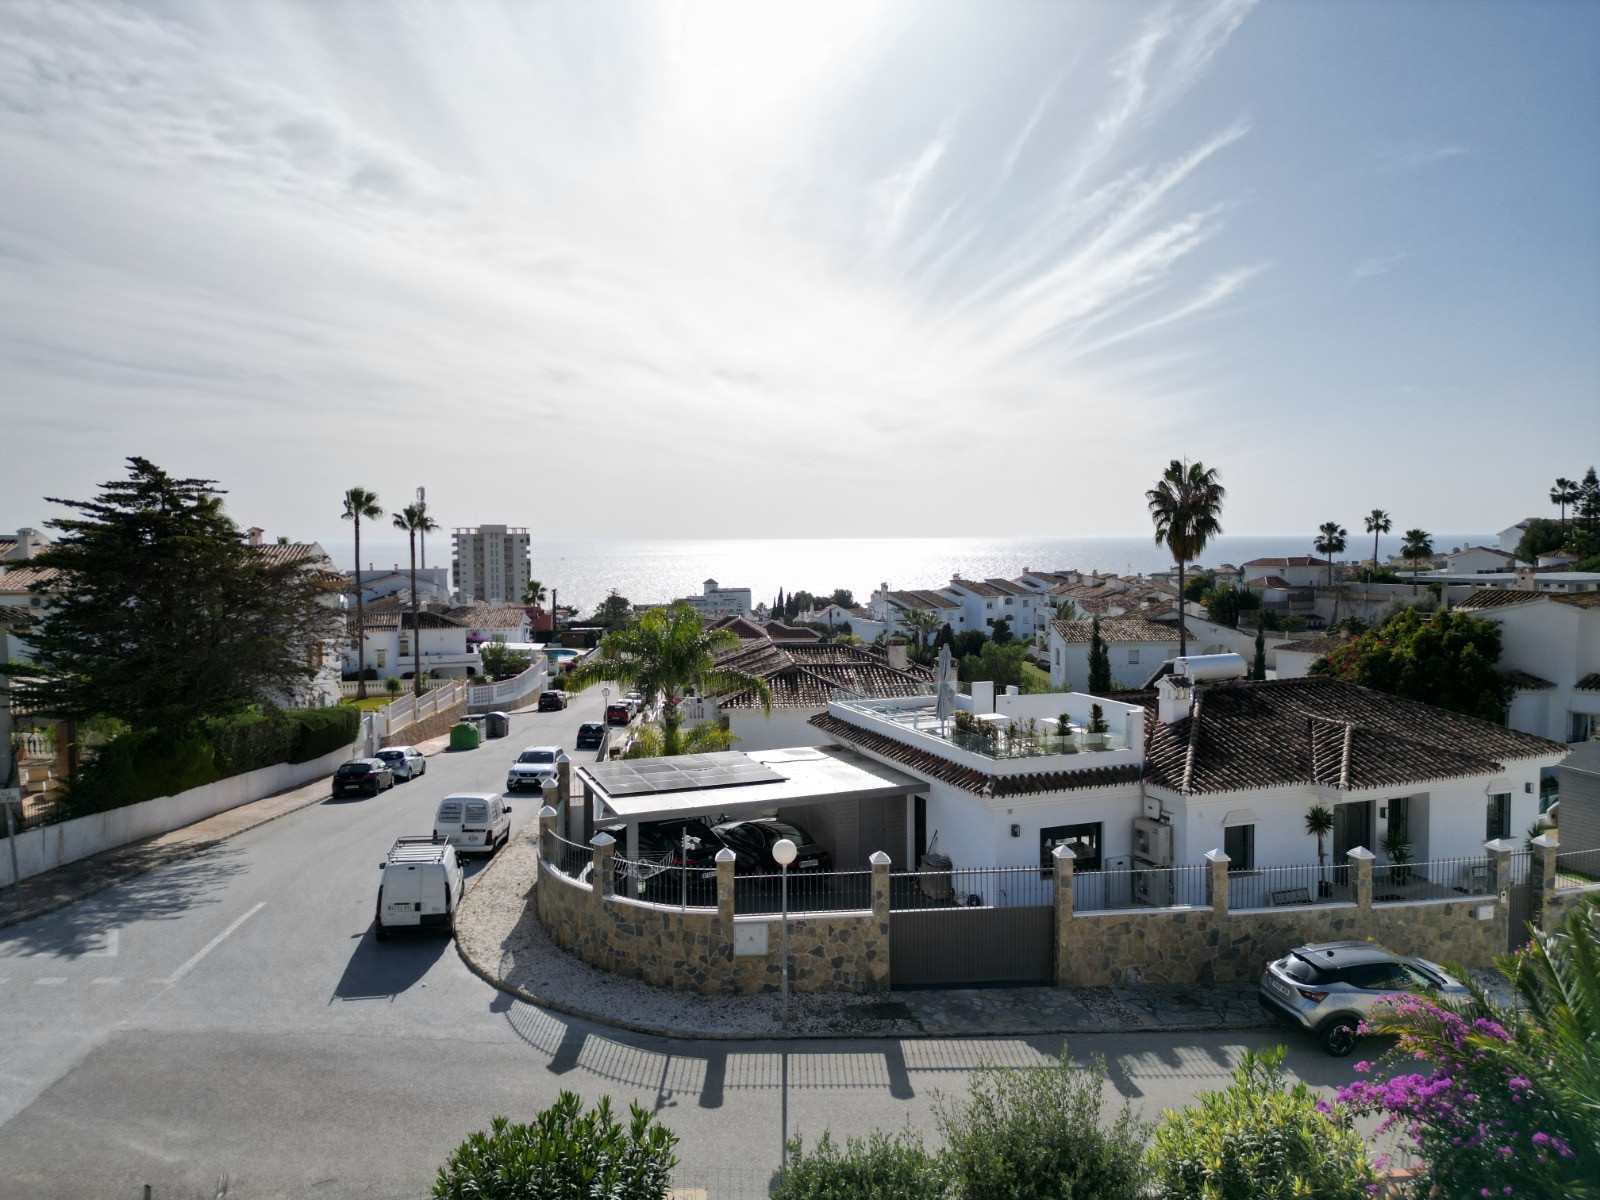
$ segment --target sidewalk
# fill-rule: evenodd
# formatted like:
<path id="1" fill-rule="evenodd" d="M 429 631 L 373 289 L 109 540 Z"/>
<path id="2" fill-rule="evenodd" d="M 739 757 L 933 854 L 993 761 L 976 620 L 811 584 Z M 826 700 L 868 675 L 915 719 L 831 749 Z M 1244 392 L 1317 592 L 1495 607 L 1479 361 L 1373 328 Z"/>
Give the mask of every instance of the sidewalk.
<path id="1" fill-rule="evenodd" d="M 219 842 L 287 814 L 328 799 L 331 775 L 299 787 L 236 807 L 186 827 L 85 858 L 22 880 L 20 907 L 13 886 L 0 887 L 0 929 L 59 909 L 135 876 L 188 858 Z M 425 757 L 439 753 L 448 743 L 447 736 L 416 744 Z"/>
<path id="2" fill-rule="evenodd" d="M 625 1030 L 667 1037 L 726 1040 L 786 1038 L 976 1036 L 1261 1029 L 1272 1024 L 1259 1007 L 1255 984 L 1069 988 L 1039 987 L 897 991 L 879 995 L 808 994 L 791 996 L 789 1031 L 781 1030 L 781 996 L 711 996 L 669 991 L 600 971 L 557 947 L 539 924 L 531 905 L 537 851 L 533 834 L 518 835 L 476 879 L 456 919 L 456 946 L 467 966 L 490 983 L 531 1003 Z"/>

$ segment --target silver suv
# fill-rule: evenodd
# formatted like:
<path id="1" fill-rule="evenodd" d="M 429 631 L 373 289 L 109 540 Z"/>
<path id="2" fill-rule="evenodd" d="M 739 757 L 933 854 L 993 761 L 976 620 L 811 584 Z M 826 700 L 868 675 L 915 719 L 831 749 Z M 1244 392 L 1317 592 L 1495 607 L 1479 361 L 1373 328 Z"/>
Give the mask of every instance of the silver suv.
<path id="1" fill-rule="evenodd" d="M 1373 942 L 1340 941 L 1301 946 L 1266 967 L 1258 982 L 1261 1007 L 1289 1022 L 1316 1034 L 1325 1052 L 1338 1058 L 1352 1053 L 1359 1039 L 1357 1027 L 1379 1004 L 1403 995 L 1415 995 L 1450 1007 L 1468 995 L 1466 987 L 1438 965 L 1422 958 L 1398 955 Z"/>

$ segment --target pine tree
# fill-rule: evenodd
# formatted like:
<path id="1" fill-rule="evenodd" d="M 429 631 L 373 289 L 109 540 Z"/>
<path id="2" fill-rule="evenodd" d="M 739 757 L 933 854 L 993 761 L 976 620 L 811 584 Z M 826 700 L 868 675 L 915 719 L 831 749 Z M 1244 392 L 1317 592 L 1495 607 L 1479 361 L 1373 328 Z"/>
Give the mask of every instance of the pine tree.
<path id="1" fill-rule="evenodd" d="M 1249 678 L 1255 680 L 1266 680 L 1266 656 L 1264 640 L 1264 625 L 1258 624 L 1256 634 L 1253 663 L 1250 671 Z"/>
<path id="2" fill-rule="evenodd" d="M 1092 694 L 1101 695 L 1112 691 L 1113 685 L 1108 646 L 1101 633 L 1100 618 L 1097 614 L 1093 619 L 1092 624 L 1088 666 L 1088 691 Z"/>

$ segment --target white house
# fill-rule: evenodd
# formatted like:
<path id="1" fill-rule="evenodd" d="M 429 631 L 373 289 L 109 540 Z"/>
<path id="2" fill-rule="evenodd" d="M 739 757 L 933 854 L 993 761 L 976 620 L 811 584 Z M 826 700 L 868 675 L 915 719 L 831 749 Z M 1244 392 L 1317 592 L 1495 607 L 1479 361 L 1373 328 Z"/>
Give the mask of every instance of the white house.
<path id="1" fill-rule="evenodd" d="M 1254 559 L 1242 564 L 1242 575 L 1246 586 L 1253 587 L 1263 586 L 1263 581 L 1276 578 L 1289 588 L 1312 588 L 1326 583 L 1329 561 L 1314 557 L 1296 556 L 1292 557 L 1274 557 Z"/>
<path id="2" fill-rule="evenodd" d="M 310 707 L 334 705 L 340 702 L 341 654 L 341 639 L 336 629 L 322 640 L 296 648 L 314 674 L 270 699 L 287 707 Z M 273 566 L 292 565 L 316 577 L 324 586 L 321 603 L 330 609 L 342 611 L 345 605 L 343 574 L 319 543 L 264 543 L 261 528 L 253 527 L 247 531 L 248 544 L 256 556 Z"/>
<path id="3" fill-rule="evenodd" d="M 1101 638 L 1106 642 L 1113 684 L 1116 688 L 1129 690 L 1142 688 L 1165 660 L 1178 654 L 1179 640 L 1176 627 L 1135 617 L 1120 617 L 1100 620 Z M 1089 654 L 1094 624 L 1092 620 L 1060 621 L 1050 623 L 1048 646 L 1051 686 L 1062 690 L 1087 689 L 1089 677 Z"/>
<path id="4" fill-rule="evenodd" d="M 1500 668 L 1512 673 L 1517 688 L 1507 717 L 1510 727 L 1561 742 L 1581 742 L 1600 736 L 1600 592 L 1568 593 L 1503 589 L 1479 589 L 1455 607 L 1461 611 L 1494 621 L 1500 626 L 1502 643 Z"/>
<path id="5" fill-rule="evenodd" d="M 749 618 L 752 614 L 751 588 L 722 587 L 714 578 L 703 581 L 702 595 L 685 597 L 673 602 L 687 605 L 704 614 L 730 614 Z"/>
<path id="6" fill-rule="evenodd" d="M 533 641 L 534 623 L 526 608 L 515 605 L 476 604 L 460 606 L 448 610 L 445 615 L 467 630 L 468 647 L 497 640 L 512 644 L 524 644 Z"/>
<path id="7" fill-rule="evenodd" d="M 1514 569 L 1517 561 L 1512 554 L 1499 549 L 1480 546 L 1466 546 L 1439 557 L 1444 571 L 1456 574 L 1480 574 L 1510 571 Z"/>
<path id="8" fill-rule="evenodd" d="M 955 632 L 975 629 L 990 635 L 997 621 L 1004 619 L 1013 636 L 1023 639 L 1031 638 L 1036 631 L 1035 612 L 1037 597 L 1028 588 L 1004 579 L 976 581 L 953 577 L 949 586 L 940 590 L 961 606 L 960 622 L 951 622 Z"/>
<path id="9" fill-rule="evenodd" d="M 1276 645 L 1275 656 L 1275 677 L 1279 679 L 1304 678 L 1309 674 L 1311 665 L 1319 659 L 1353 640 L 1348 634 L 1328 634 L 1318 637 L 1282 642 Z"/>
<path id="10" fill-rule="evenodd" d="M 15 565 L 26 561 L 53 545 L 53 540 L 35 528 L 23 527 L 11 534 L 0 534 L 0 564 L 8 564 Z"/>
<path id="11" fill-rule="evenodd" d="M 871 618 L 892 632 L 906 632 L 909 628 L 904 621 L 905 614 L 915 610 L 927 611 L 936 614 L 941 624 L 949 623 L 957 633 L 965 629 L 962 603 L 938 590 L 891 590 L 885 582 L 873 594 L 867 606 Z"/>
<path id="12" fill-rule="evenodd" d="M 363 569 L 360 574 L 362 600 L 367 604 L 389 596 L 401 597 L 408 601 L 411 584 L 410 569 L 397 564 L 391 569 Z M 417 575 L 417 590 L 421 603 L 437 602 L 448 603 L 451 599 L 448 567 L 418 568 Z M 346 577 L 348 582 L 347 591 L 353 597 L 355 592 L 356 572 L 347 572 Z"/>
<path id="13" fill-rule="evenodd" d="M 416 624 L 421 630 L 420 647 L 413 647 L 413 613 L 392 611 L 366 612 L 364 622 L 367 667 L 379 681 L 392 677 L 408 680 L 413 677 L 414 651 L 419 650 L 423 675 L 452 678 L 471 677 L 482 673 L 481 659 L 475 647 L 468 644 L 468 628 L 442 614 L 426 611 L 416 613 Z M 354 679 L 357 673 L 356 620 L 354 612 L 347 614 L 348 638 L 341 657 L 345 677 Z"/>
<path id="14" fill-rule="evenodd" d="M 1529 517 L 1501 531 L 1497 536 L 1497 544 L 1499 549 L 1508 553 L 1514 552 L 1522 537 L 1527 531 L 1534 520 L 1541 519 Z"/>

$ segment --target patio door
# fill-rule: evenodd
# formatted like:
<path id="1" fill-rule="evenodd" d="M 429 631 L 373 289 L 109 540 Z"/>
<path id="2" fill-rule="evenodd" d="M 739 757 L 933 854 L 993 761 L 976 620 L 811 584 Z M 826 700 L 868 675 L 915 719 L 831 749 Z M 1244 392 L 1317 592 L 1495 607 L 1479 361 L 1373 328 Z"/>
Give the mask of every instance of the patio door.
<path id="1" fill-rule="evenodd" d="M 1360 801 L 1335 805 L 1334 812 L 1333 858 L 1336 885 L 1344 886 L 1347 882 L 1348 862 L 1347 855 L 1350 850 L 1359 847 L 1372 848 L 1372 821 L 1373 805 L 1371 801 Z"/>

